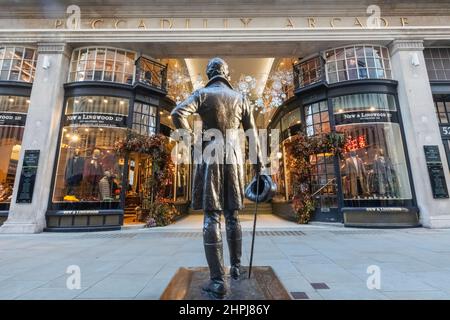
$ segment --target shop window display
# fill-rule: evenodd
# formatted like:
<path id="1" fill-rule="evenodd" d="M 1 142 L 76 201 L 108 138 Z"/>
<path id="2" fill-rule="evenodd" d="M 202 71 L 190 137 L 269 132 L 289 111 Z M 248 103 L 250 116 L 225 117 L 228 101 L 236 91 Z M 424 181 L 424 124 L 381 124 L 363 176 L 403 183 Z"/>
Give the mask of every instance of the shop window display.
<path id="1" fill-rule="evenodd" d="M 343 133 L 345 137 L 344 157 L 341 161 L 341 171 L 344 200 L 406 200 L 412 198 L 402 137 L 394 96 L 385 94 L 356 94 L 332 98 L 336 124 L 336 131 Z"/>
<path id="2" fill-rule="evenodd" d="M 29 103 L 28 97 L 10 96 L 0 96 L 0 154 L 2 155 L 0 158 L 0 204 L 8 204 L 11 200 L 13 188 L 23 135 Z"/>
<path id="3" fill-rule="evenodd" d="M 123 169 L 124 159 L 117 157 L 114 151 L 114 144 L 125 137 L 126 131 L 129 100 L 120 98 L 100 96 L 84 96 L 68 98 L 65 111 L 61 136 L 60 150 L 53 197 L 53 202 L 118 202 L 120 198 L 120 189 Z"/>

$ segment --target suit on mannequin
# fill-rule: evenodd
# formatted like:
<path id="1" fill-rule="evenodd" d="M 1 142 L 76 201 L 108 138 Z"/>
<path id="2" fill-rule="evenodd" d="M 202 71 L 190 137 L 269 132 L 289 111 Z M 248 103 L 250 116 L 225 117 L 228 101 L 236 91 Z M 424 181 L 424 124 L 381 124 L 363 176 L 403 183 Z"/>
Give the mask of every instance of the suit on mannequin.
<path id="1" fill-rule="evenodd" d="M 83 177 L 87 184 L 87 195 L 94 198 L 98 198 L 99 192 L 99 186 L 98 184 L 104 175 L 103 173 L 103 169 L 102 165 L 100 161 L 101 151 L 98 149 L 94 149 L 93 153 L 91 158 L 85 161 L 83 173 Z"/>
<path id="2" fill-rule="evenodd" d="M 65 172 L 65 180 L 67 188 L 67 195 L 74 195 L 75 191 L 81 184 L 83 177 L 84 165 L 85 161 L 80 155 L 80 150 L 75 148 L 74 155 L 68 159 Z"/>
<path id="3" fill-rule="evenodd" d="M 353 198 L 356 197 L 367 194 L 368 190 L 367 185 L 367 176 L 364 164 L 362 160 L 358 157 L 355 151 L 351 151 L 346 159 L 343 172 L 346 179 L 346 184 L 344 184 L 346 191 L 347 195 Z"/>

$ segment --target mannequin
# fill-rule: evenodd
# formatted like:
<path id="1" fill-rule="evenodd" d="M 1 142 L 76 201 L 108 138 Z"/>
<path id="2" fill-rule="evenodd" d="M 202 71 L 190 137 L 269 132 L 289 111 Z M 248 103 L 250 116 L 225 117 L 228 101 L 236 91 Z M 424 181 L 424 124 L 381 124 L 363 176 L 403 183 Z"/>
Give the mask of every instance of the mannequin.
<path id="1" fill-rule="evenodd" d="M 75 195 L 78 188 L 81 184 L 83 177 L 84 163 L 84 159 L 80 155 L 80 149 L 76 148 L 74 152 L 73 156 L 68 159 L 65 172 L 65 179 L 67 190 L 67 195 Z"/>
<path id="2" fill-rule="evenodd" d="M 344 184 L 346 191 L 347 195 L 354 198 L 367 194 L 367 176 L 366 172 L 365 167 L 362 160 L 358 156 L 355 151 L 350 151 L 349 155 L 345 161 L 344 169 L 343 171 L 345 176 L 347 180 L 347 184 Z"/>
<path id="3" fill-rule="evenodd" d="M 87 185 L 87 196 L 94 198 L 96 201 L 98 198 L 99 185 L 98 184 L 100 180 L 104 176 L 103 171 L 102 165 L 100 161 L 101 152 L 100 149 L 94 149 L 91 158 L 86 160 L 85 163 L 83 173 L 83 177 Z"/>
<path id="4" fill-rule="evenodd" d="M 392 164 L 389 158 L 385 157 L 383 149 L 378 149 L 375 155 L 374 163 L 373 168 L 374 177 L 373 181 L 372 192 L 379 196 L 397 197 L 397 194 L 395 186 L 395 182 L 396 178 L 394 169 L 392 168 Z"/>
<path id="5" fill-rule="evenodd" d="M 105 171 L 104 174 L 103 178 L 101 178 L 99 182 L 99 186 L 100 200 L 104 201 L 105 200 L 111 200 L 111 186 L 110 182 L 111 178 L 111 174 L 109 171 Z"/>

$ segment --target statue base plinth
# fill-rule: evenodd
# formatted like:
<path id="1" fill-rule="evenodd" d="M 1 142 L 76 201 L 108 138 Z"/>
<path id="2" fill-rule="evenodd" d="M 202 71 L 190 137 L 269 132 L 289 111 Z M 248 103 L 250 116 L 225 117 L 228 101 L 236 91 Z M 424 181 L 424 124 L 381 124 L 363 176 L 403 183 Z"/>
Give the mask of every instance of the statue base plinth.
<path id="1" fill-rule="evenodd" d="M 228 287 L 228 293 L 223 300 L 289 300 L 293 299 L 276 275 L 272 268 L 268 266 L 258 266 L 252 268 L 252 274 L 250 279 L 248 279 L 248 267 L 242 267 L 243 273 L 238 281 L 227 276 L 226 280 Z M 212 298 L 201 289 L 209 282 L 209 269 L 206 267 L 197 267 L 193 268 L 179 268 L 161 296 L 160 300 L 211 300 Z"/>

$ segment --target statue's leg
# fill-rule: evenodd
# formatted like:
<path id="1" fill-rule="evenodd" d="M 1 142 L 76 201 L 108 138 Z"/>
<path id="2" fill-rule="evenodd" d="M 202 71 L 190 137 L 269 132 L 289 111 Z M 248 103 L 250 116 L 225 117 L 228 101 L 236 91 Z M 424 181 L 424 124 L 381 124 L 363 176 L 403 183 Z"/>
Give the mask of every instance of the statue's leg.
<path id="1" fill-rule="evenodd" d="M 205 211 L 204 217 L 203 236 L 205 253 L 210 272 L 210 282 L 206 287 L 202 288 L 216 298 L 223 298 L 226 292 L 224 277 L 223 246 L 220 228 L 220 219 L 221 211 Z"/>
<path id="2" fill-rule="evenodd" d="M 231 266 L 230 270 L 230 274 L 233 279 L 238 279 L 241 272 L 240 268 L 241 264 L 242 248 L 242 234 L 241 227 L 237 210 L 224 210 L 224 214 L 226 222 L 226 229 L 228 248 L 229 246 L 230 262 Z"/>

